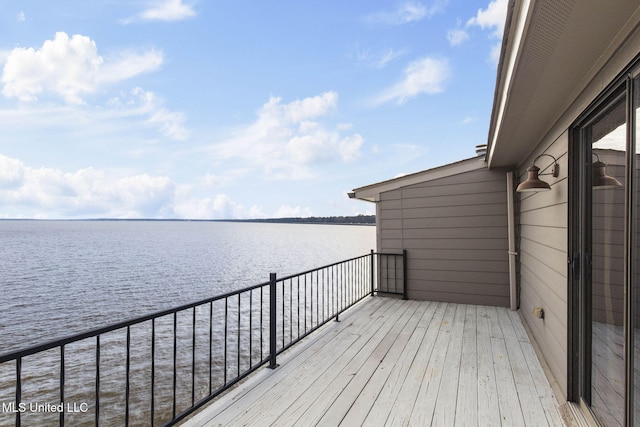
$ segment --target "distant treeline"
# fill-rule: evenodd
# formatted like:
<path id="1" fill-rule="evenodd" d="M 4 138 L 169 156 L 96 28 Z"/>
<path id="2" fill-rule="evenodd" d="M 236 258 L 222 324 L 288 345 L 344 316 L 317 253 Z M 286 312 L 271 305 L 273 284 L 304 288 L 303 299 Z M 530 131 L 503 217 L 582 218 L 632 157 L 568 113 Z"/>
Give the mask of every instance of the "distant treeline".
<path id="1" fill-rule="evenodd" d="M 320 217 L 312 217 L 280 218 L 255 219 L 241 220 L 232 220 L 230 221 L 247 222 L 276 223 L 288 223 L 311 224 L 331 224 L 354 225 L 375 225 L 376 222 L 375 215 L 359 215 L 355 216 L 342 216 Z"/>
<path id="2" fill-rule="evenodd" d="M 346 216 L 314 217 L 274 218 L 250 219 L 164 219 L 142 218 L 129 218 L 125 219 L 113 218 L 70 219 L 66 221 L 138 221 L 143 222 L 147 221 L 168 222 L 247 222 L 274 223 L 288 223 L 311 224 L 332 224 L 355 225 L 376 225 L 376 215 L 358 215 L 356 216 Z M 14 220 L 33 221 L 42 221 L 44 220 L 24 219 L 16 219 Z M 0 221 L 9 219 L 0 218 Z"/>

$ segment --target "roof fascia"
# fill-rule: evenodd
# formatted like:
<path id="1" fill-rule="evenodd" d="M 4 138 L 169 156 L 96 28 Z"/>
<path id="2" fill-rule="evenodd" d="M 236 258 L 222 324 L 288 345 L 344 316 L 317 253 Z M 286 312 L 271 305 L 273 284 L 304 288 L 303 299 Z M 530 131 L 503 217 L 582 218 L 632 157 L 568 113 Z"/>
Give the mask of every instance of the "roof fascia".
<path id="1" fill-rule="evenodd" d="M 492 159 L 496 149 L 496 145 L 501 128 L 502 123 L 514 76 L 515 70 L 517 64 L 524 45 L 524 36 L 532 15 L 535 4 L 535 0 L 523 0 L 521 1 L 515 1 L 515 5 L 509 16 L 510 28 L 505 27 L 505 32 L 503 38 L 503 45 L 502 57 L 499 64 L 498 73 L 498 80 L 496 83 L 496 89 L 490 126 L 490 131 L 488 141 L 487 162 L 490 169 L 492 165 Z"/>
<path id="2" fill-rule="evenodd" d="M 412 185 L 431 181 L 463 173 L 486 168 L 487 166 L 483 157 L 472 158 L 449 164 L 404 176 L 366 186 L 354 189 L 349 197 L 372 202 L 376 202 L 380 200 L 380 194 L 389 191 Z"/>

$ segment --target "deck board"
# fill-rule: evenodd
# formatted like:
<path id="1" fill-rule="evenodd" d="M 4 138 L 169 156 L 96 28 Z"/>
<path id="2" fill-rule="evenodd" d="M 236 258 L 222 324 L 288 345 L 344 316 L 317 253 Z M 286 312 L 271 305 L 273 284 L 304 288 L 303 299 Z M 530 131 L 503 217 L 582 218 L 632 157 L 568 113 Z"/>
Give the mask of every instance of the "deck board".
<path id="1" fill-rule="evenodd" d="M 434 314 L 423 337 L 417 354 L 413 359 L 405 380 L 401 387 L 400 393 L 396 396 L 394 404 L 386 420 L 386 425 L 399 426 L 408 424 L 416 402 L 417 397 L 427 370 L 428 363 L 423 362 L 430 360 L 435 347 L 435 343 L 445 316 L 447 304 L 436 304 Z M 375 419 L 371 418 L 373 422 L 369 425 L 384 425 L 377 420 L 382 420 L 382 417 Z"/>
<path id="2" fill-rule="evenodd" d="M 491 341 L 491 333 L 488 307 L 481 306 L 477 307 L 476 332 L 478 371 L 477 385 L 478 395 L 478 411 L 477 418 L 487 425 L 500 425 L 501 421 L 495 372 Z"/>
<path id="3" fill-rule="evenodd" d="M 185 426 L 260 425 L 288 426 L 301 425 L 343 426 L 458 425 L 563 425 L 554 396 L 518 316 L 504 308 L 378 298 L 369 298 L 341 316 L 341 322 L 332 322 L 278 357 L 280 366 L 274 370 L 262 369 L 237 387 L 184 422 Z"/>

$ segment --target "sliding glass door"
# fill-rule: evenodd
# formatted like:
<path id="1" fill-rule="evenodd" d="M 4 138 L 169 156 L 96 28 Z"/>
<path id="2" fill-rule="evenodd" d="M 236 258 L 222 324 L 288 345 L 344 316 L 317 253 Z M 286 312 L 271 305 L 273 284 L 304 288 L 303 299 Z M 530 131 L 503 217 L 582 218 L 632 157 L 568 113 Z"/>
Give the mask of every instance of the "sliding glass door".
<path id="1" fill-rule="evenodd" d="M 572 195 L 576 224 L 572 227 L 573 257 L 573 286 L 578 307 L 575 311 L 578 317 L 573 332 L 579 338 L 573 340 L 577 366 L 572 368 L 579 397 L 601 423 L 608 426 L 634 425 L 640 421 L 640 396 L 640 365 L 640 354 L 635 349 L 640 337 L 634 338 L 640 331 L 640 282 L 637 278 L 640 228 L 640 198 L 635 180 L 640 174 L 640 162 L 636 153 L 637 113 L 640 103 L 639 78 L 628 77 L 609 93 L 607 97 L 589 113 L 576 129 L 574 152 L 576 159 L 573 164 L 576 170 L 573 176 L 578 182 L 572 187 L 577 194 Z"/>

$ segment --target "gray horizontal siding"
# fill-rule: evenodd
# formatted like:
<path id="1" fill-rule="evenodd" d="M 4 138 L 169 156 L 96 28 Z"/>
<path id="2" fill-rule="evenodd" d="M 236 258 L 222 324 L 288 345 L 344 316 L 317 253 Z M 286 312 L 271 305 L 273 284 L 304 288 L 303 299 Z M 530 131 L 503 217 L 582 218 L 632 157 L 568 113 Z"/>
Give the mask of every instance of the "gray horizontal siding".
<path id="1" fill-rule="evenodd" d="M 519 301 L 520 310 L 531 330 L 554 376 L 565 393 L 567 381 L 567 307 L 568 189 L 567 170 L 568 131 L 561 136 L 543 151 L 557 158 L 560 166 L 560 174 L 557 178 L 547 175 L 540 177 L 551 184 L 551 191 L 534 193 L 518 193 L 518 217 Z M 519 182 L 525 181 L 530 160 L 543 152 L 541 146 L 525 164 L 519 172 Z M 542 307 L 545 312 L 544 321 L 533 316 L 533 307 Z M 551 163 L 550 158 L 544 157 L 538 161 L 540 168 L 545 168 Z"/>
<path id="2" fill-rule="evenodd" d="M 504 306 L 509 306 L 508 245 L 506 191 L 506 176 L 504 172 L 479 169 L 389 191 L 381 194 L 378 209 L 379 218 L 378 227 L 379 250 L 392 252 L 406 249 L 408 253 L 408 292 L 410 298 L 452 302 Z"/>

